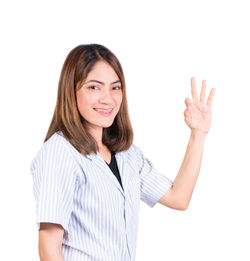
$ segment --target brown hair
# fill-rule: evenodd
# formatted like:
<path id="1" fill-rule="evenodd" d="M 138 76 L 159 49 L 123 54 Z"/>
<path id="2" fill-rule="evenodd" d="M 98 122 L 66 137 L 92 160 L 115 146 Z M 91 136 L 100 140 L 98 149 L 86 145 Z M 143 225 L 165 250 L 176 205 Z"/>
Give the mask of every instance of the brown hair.
<path id="1" fill-rule="evenodd" d="M 106 61 L 114 70 L 118 76 L 121 82 L 122 92 L 122 101 L 120 109 L 111 126 L 107 128 L 103 128 L 103 133 L 102 142 L 107 146 L 110 151 L 119 152 L 129 149 L 133 141 L 133 132 L 128 112 L 125 81 L 123 71 L 120 63 L 116 56 L 108 49 L 102 45 L 96 44 L 88 44 L 84 45 L 80 45 L 73 49 L 67 56 L 61 71 L 58 87 L 57 100 L 54 114 L 44 141 L 45 143 L 56 131 L 61 131 L 66 139 L 81 153 L 85 155 L 85 156 L 91 153 L 97 153 L 97 145 L 94 139 L 87 130 L 85 126 L 86 121 L 81 115 L 78 109 L 76 99 L 76 91 L 81 84 L 87 77 L 88 74 L 97 62 L 101 60 Z"/>

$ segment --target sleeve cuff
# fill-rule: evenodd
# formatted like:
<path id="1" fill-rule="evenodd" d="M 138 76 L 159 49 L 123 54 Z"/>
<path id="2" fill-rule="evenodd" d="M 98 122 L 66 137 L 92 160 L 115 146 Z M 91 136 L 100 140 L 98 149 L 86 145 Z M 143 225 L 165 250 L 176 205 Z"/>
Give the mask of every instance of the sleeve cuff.
<path id="1" fill-rule="evenodd" d="M 170 188 L 173 184 L 173 182 L 168 178 L 165 175 L 161 174 L 158 176 L 158 180 L 157 184 L 154 184 L 153 191 L 154 189 L 153 193 L 149 193 L 149 196 L 145 199 L 148 206 L 152 208 L 156 205 L 156 204 L 161 198 Z"/>

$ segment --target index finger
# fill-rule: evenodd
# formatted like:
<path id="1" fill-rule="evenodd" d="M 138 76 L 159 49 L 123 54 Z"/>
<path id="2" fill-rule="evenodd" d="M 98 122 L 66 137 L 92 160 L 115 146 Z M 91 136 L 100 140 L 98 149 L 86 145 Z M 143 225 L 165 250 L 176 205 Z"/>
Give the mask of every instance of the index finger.
<path id="1" fill-rule="evenodd" d="M 198 103 L 198 97 L 196 87 L 196 81 L 194 77 L 192 77 L 191 80 L 191 91 L 193 100 L 195 104 Z"/>

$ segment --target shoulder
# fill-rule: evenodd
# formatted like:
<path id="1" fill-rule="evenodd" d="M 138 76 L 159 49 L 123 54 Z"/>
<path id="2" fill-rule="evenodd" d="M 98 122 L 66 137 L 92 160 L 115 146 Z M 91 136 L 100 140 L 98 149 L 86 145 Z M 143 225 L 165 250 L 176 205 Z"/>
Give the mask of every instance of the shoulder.
<path id="1" fill-rule="evenodd" d="M 140 157 L 142 153 L 141 148 L 133 143 L 127 151 L 126 150 L 127 155 L 134 157 Z"/>
<path id="2" fill-rule="evenodd" d="M 71 151 L 71 147 L 74 147 L 66 140 L 61 132 L 55 132 L 43 145 L 44 149 L 46 150 L 57 149 L 62 149 L 69 152 Z"/>
<path id="3" fill-rule="evenodd" d="M 52 164 L 60 164 L 60 162 L 65 161 L 70 162 L 74 162 L 73 149 L 71 144 L 58 132 L 56 133 L 55 133 L 45 142 L 43 144 L 33 159 L 31 163 L 31 169 L 39 165 L 39 166 L 43 165 Z"/>
<path id="4" fill-rule="evenodd" d="M 140 147 L 136 145 L 133 143 L 127 151 L 125 151 L 126 159 L 128 161 L 135 166 L 141 166 L 142 162 L 144 157 Z"/>
<path id="5" fill-rule="evenodd" d="M 67 152 L 68 150 L 66 144 L 66 142 L 65 138 L 58 133 L 54 133 L 46 142 L 44 142 L 37 153 L 35 158 L 40 156 L 41 155 L 45 153 L 51 152 L 53 151 L 54 153 L 59 151 Z"/>
<path id="6" fill-rule="evenodd" d="M 139 174 L 140 173 L 145 170 L 148 171 L 153 168 L 153 165 L 149 158 L 145 155 L 141 148 L 141 147 L 137 146 L 139 145 L 132 144 L 128 152 L 127 158 L 132 164 L 130 165 L 137 166 L 135 167 L 139 170 Z"/>

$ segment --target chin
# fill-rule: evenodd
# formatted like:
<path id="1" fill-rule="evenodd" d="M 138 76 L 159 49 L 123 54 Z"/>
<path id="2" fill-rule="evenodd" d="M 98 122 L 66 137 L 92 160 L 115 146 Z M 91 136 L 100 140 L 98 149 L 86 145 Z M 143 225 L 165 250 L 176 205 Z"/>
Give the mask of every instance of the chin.
<path id="1" fill-rule="evenodd" d="M 111 122 L 102 124 L 103 129 L 104 128 L 107 128 L 111 126 L 112 126 L 113 122 L 114 121 Z"/>
<path id="2" fill-rule="evenodd" d="M 111 124 L 106 124 L 101 127 L 105 128 L 108 128 L 112 126 L 112 122 Z"/>

